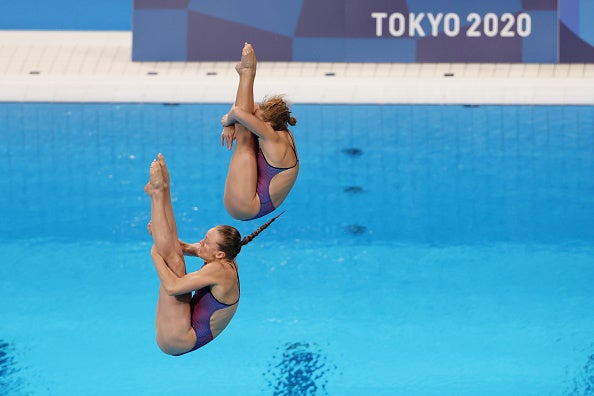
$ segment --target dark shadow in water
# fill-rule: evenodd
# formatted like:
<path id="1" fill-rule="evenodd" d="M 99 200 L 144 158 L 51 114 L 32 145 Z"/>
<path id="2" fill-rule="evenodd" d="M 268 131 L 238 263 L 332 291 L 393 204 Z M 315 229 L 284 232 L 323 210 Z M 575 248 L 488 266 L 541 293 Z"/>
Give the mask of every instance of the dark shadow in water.
<path id="1" fill-rule="evenodd" d="M 344 187 L 343 192 L 350 194 L 359 194 L 364 192 L 364 190 L 362 187 L 358 186 L 346 186 L 348 187 Z"/>
<path id="2" fill-rule="evenodd" d="M 362 155 L 363 153 L 364 152 L 360 149 L 355 147 L 351 148 L 347 148 L 342 150 L 342 152 L 351 157 L 358 157 Z"/>
<path id="3" fill-rule="evenodd" d="M 590 355 L 582 371 L 578 377 L 574 381 L 574 389 L 570 392 L 568 396 L 594 396 L 594 355 Z"/>
<path id="4" fill-rule="evenodd" d="M 281 348 L 277 348 L 277 353 L 282 352 L 280 356 L 277 355 L 273 356 L 273 362 L 269 363 L 267 372 L 264 375 L 267 381 L 269 389 L 273 391 L 273 396 L 327 395 L 326 387 L 328 380 L 327 375 L 337 367 L 329 364 L 325 356 L 316 344 L 295 342 L 286 344 Z"/>
<path id="5" fill-rule="evenodd" d="M 348 225 L 345 227 L 346 231 L 352 235 L 359 236 L 357 235 L 362 235 L 367 231 L 367 227 L 357 224 L 350 224 L 352 225 Z"/>
<path id="6" fill-rule="evenodd" d="M 21 379 L 14 375 L 19 371 L 13 354 L 14 350 L 12 345 L 0 339 L 0 395 L 20 395 L 24 394 L 23 392 Z"/>

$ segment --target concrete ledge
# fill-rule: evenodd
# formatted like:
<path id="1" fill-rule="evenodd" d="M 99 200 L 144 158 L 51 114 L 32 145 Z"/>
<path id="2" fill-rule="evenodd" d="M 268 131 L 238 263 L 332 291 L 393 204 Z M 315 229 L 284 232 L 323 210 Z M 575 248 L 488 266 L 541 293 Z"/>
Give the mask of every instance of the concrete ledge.
<path id="1" fill-rule="evenodd" d="M 150 102 L 203 103 L 231 103 L 234 98 L 237 80 L 233 62 L 131 62 L 132 32 L 17 31 L 0 31 L 0 102 Z M 291 101 L 299 103 L 469 104 L 547 104 L 594 105 L 594 64 L 413 64 L 260 62 L 254 95 L 258 99 L 270 94 L 285 93 Z"/>

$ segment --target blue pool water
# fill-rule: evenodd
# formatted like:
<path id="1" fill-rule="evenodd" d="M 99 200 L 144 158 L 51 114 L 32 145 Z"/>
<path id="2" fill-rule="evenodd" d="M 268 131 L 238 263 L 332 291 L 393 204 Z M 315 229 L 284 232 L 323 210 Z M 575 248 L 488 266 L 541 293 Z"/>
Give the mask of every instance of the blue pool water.
<path id="1" fill-rule="evenodd" d="M 171 170 L 174 206 L 182 239 L 198 240 L 209 227 L 222 223 L 234 225 L 245 235 L 262 222 L 236 222 L 225 213 L 221 197 L 230 153 L 220 147 L 218 122 L 227 105 L 55 104 L 1 104 L 0 109 L 0 190 L 0 243 L 5 263 L 0 268 L 0 393 L 47 395 L 211 394 L 224 395 L 590 395 L 594 386 L 594 130 L 594 107 L 295 105 L 298 124 L 294 130 L 300 153 L 301 177 L 283 207 L 287 212 L 240 254 L 242 298 L 236 318 L 219 338 L 201 350 L 176 358 L 161 354 L 154 341 L 154 314 L 158 283 L 149 255 L 149 199 L 142 193 L 150 162 L 159 150 L 165 154 Z M 200 262 L 188 261 L 189 269 L 197 269 Z"/>

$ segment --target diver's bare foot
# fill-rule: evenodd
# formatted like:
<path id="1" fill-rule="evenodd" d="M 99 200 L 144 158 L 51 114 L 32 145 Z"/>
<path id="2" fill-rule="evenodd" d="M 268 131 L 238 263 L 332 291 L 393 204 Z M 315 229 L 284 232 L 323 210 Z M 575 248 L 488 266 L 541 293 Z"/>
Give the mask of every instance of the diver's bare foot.
<path id="1" fill-rule="evenodd" d="M 165 182 L 160 164 L 157 160 L 153 160 L 151 164 L 150 171 L 150 181 L 146 184 L 144 189 L 147 195 L 151 196 L 164 192 L 166 188 L 168 188 Z"/>
<path id="2" fill-rule="evenodd" d="M 165 184 L 165 189 L 169 188 L 170 182 L 170 177 L 167 166 L 166 165 L 164 157 L 160 152 L 158 155 L 158 160 L 162 172 L 163 180 Z"/>
<path id="3" fill-rule="evenodd" d="M 256 72 L 256 57 L 255 53 L 251 44 L 245 42 L 242 52 L 242 56 L 240 61 L 235 68 L 238 74 L 243 75 L 251 76 L 255 76 Z"/>

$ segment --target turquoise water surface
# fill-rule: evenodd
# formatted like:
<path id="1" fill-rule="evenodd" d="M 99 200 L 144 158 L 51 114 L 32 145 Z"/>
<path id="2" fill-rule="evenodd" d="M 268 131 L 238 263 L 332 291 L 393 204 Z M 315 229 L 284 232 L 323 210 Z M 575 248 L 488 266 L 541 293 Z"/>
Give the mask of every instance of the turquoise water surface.
<path id="1" fill-rule="evenodd" d="M 594 292 L 594 107 L 480 106 L 401 106 L 301 105 L 293 107 L 299 122 L 294 129 L 302 166 L 299 181 L 282 207 L 287 213 L 243 250 L 239 258 L 242 297 L 238 313 L 224 333 L 207 347 L 181 357 L 162 355 L 153 339 L 158 280 L 149 256 L 149 201 L 143 192 L 151 159 L 160 151 L 166 154 L 173 180 L 172 193 L 181 238 L 196 241 L 213 225 L 227 223 L 248 234 L 263 221 L 237 222 L 227 215 L 221 202 L 229 152 L 220 147 L 218 122 L 227 105 L 5 104 L 0 105 L 1 203 L 0 246 L 6 260 L 0 268 L 0 393 L 48 395 L 109 394 L 330 395 L 589 395 L 594 386 Z M 188 261 L 188 269 L 197 269 L 201 262 Z"/>

